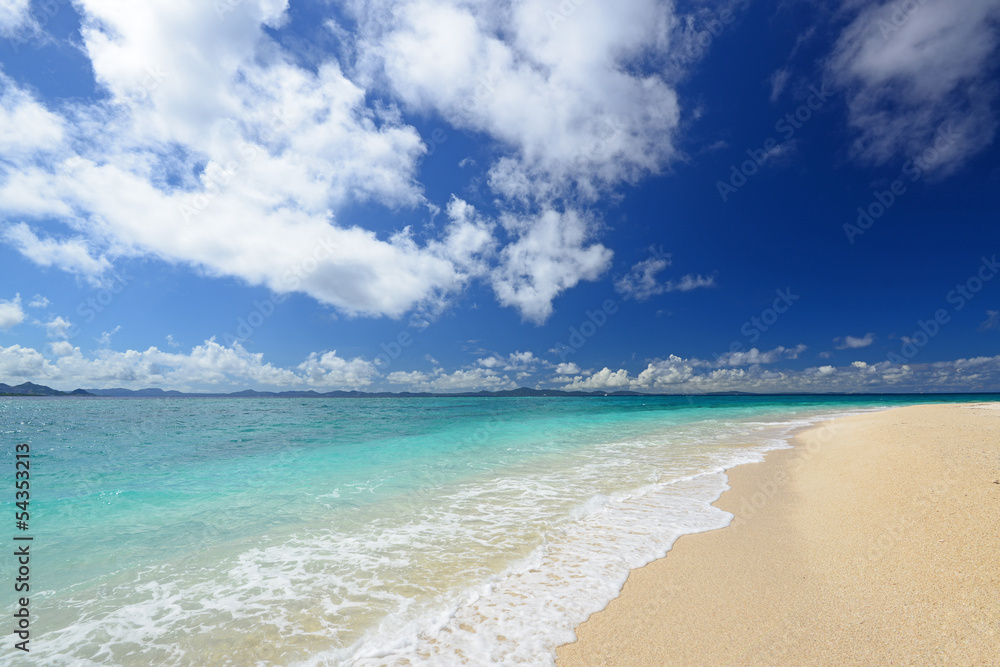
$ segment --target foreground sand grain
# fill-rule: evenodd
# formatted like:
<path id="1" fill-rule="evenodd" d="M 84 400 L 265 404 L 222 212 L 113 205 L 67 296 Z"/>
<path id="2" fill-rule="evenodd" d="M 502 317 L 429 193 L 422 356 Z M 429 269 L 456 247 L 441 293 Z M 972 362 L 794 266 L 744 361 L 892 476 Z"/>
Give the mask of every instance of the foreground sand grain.
<path id="1" fill-rule="evenodd" d="M 793 442 L 795 449 L 772 451 L 764 463 L 745 465 L 729 471 L 731 487 L 715 505 L 737 515 L 730 528 L 681 537 L 666 557 L 632 572 L 619 597 L 577 629 L 578 641 L 558 648 L 558 667 L 606 665 L 754 665 L 933 664 L 1000 665 L 1000 483 L 1000 404 L 913 406 L 847 417 L 801 432 Z"/>

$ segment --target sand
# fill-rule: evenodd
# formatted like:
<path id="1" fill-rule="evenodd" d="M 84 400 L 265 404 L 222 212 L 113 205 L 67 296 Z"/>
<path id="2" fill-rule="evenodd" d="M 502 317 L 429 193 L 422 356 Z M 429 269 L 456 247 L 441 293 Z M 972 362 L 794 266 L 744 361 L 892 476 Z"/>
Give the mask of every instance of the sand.
<path id="1" fill-rule="evenodd" d="M 581 665 L 904 665 L 919 664 L 1000 665 L 1000 467 L 1000 404 L 913 406 L 844 417 L 801 432 L 792 442 L 795 448 L 771 452 L 764 462 L 729 470 L 731 488 L 715 505 L 736 515 L 731 527 L 680 538 L 666 557 L 632 572 L 619 597 L 577 629 L 578 641 L 558 648 L 558 667 Z"/>

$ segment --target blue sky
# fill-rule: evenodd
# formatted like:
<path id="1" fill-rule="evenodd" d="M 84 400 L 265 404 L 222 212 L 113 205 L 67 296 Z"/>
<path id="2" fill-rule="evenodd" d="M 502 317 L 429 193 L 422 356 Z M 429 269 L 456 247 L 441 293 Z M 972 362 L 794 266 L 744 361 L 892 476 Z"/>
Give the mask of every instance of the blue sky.
<path id="1" fill-rule="evenodd" d="M 997 130 L 1000 0 L 695 2 L 536 0 L 494 3 L 477 0 L 148 2 L 0 0 L 0 382 L 32 381 L 59 388 L 154 387 L 188 390 L 269 389 L 455 391 L 527 387 L 689 393 L 720 391 L 1000 391 L 999 171 Z"/>

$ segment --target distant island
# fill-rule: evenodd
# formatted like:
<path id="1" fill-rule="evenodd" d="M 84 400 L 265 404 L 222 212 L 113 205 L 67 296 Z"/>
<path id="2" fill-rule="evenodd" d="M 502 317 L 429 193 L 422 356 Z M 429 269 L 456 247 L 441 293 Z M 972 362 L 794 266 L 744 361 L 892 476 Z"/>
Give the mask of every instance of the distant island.
<path id="1" fill-rule="evenodd" d="M 82 389 L 78 389 L 72 392 L 65 392 L 53 389 L 49 387 L 28 382 L 19 385 L 11 386 L 0 382 L 0 396 L 93 396 L 93 394 Z"/>
<path id="2" fill-rule="evenodd" d="M 989 392 L 876 392 L 868 393 L 846 392 L 818 392 L 761 393 L 730 391 L 699 394 L 660 394 L 629 391 L 567 391 L 555 389 L 534 389 L 524 387 L 508 390 L 445 393 L 427 392 L 384 392 L 344 391 L 317 392 L 312 390 L 275 392 L 248 390 L 226 393 L 187 392 L 149 388 L 134 390 L 123 388 L 97 389 L 79 389 L 67 392 L 28 382 L 16 386 L 0 383 L 0 396 L 59 397 L 150 398 L 393 398 L 500 397 L 577 397 L 636 396 L 691 396 L 708 397 L 757 396 L 863 396 L 934 395 L 997 395 Z"/>
<path id="3" fill-rule="evenodd" d="M 635 396 L 644 395 L 639 392 L 621 391 L 617 392 L 544 390 L 521 388 L 509 390 L 448 393 L 416 392 L 379 392 L 345 391 L 316 392 L 311 390 L 303 391 L 263 392 L 250 390 L 228 393 L 190 393 L 152 388 L 133 390 L 122 388 L 100 389 L 77 389 L 71 392 L 65 392 L 29 382 L 14 386 L 0 383 L 0 396 L 99 397 L 160 398 L 368 398 L 431 397 L 477 397 L 592 396 Z"/>

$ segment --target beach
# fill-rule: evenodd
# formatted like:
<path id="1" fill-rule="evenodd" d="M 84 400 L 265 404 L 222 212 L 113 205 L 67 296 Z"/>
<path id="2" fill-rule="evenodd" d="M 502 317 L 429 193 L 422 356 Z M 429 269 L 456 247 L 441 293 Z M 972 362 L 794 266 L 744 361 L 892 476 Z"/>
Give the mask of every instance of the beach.
<path id="1" fill-rule="evenodd" d="M 680 537 L 666 556 L 632 572 L 619 596 L 576 629 L 577 641 L 559 647 L 557 665 L 898 664 L 1000 665 L 1000 423 L 1000 403 L 910 406 L 835 419 L 800 431 L 792 441 L 795 448 L 771 451 L 764 461 L 729 469 L 730 488 L 714 505 L 736 516 L 730 527 Z"/>
<path id="2" fill-rule="evenodd" d="M 8 399 L 0 402 L 0 416 L 13 442 L 28 443 L 33 457 L 32 584 L 32 658 L 41 664 L 190 665 L 413 665 L 554 664 L 558 647 L 583 637 L 561 651 L 568 664 L 711 664 L 738 661 L 782 664 L 826 661 L 834 637 L 848 637 L 847 649 L 868 650 L 877 662 L 902 632 L 910 632 L 941 656 L 979 656 L 996 619 L 996 500 L 999 494 L 995 429 L 1000 410 L 967 408 L 968 397 L 881 396 L 532 398 L 295 399 Z M 896 445 L 873 448 L 871 428 Z M 0 647 L 0 664 L 16 653 L 10 644 Z M 951 402 L 954 407 L 897 408 Z M 13 549 L 0 562 L 13 568 Z M 957 523 L 971 519 L 977 534 Z"/>

